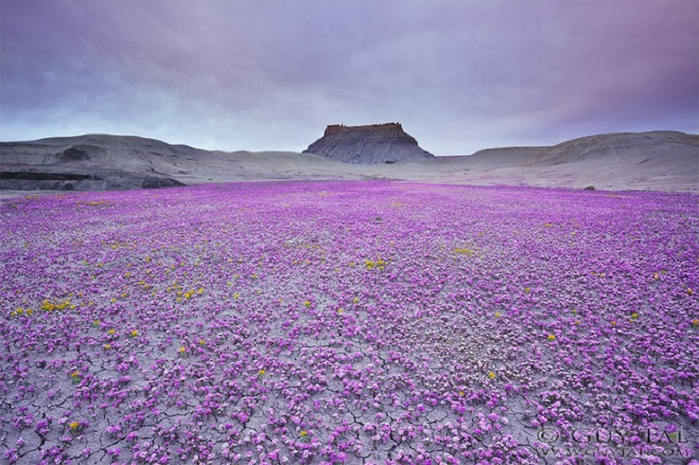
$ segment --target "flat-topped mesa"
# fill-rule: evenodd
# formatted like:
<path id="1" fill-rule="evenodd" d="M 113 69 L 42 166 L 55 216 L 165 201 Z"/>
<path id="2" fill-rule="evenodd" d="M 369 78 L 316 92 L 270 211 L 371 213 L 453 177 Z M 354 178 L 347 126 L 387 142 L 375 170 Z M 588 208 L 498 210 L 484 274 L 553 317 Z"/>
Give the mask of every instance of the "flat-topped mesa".
<path id="1" fill-rule="evenodd" d="M 404 131 L 400 122 L 357 126 L 347 126 L 339 124 L 327 125 L 323 137 L 312 144 L 303 152 L 313 154 L 352 164 L 368 164 L 391 163 L 406 161 L 417 161 L 434 159 L 434 155 L 420 148 L 416 140 Z"/>

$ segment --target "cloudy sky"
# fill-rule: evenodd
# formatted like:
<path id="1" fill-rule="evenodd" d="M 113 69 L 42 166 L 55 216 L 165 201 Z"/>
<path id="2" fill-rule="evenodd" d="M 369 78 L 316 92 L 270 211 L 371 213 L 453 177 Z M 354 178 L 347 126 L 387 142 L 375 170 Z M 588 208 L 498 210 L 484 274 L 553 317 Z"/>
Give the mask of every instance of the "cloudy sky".
<path id="1" fill-rule="evenodd" d="M 693 0 L 217 0 L 4 0 L 0 1 L 0 140 L 7 141 L 89 133 L 132 134 L 209 149 L 236 150 L 304 150 L 331 123 L 354 125 L 397 121 L 427 150 L 439 155 L 469 153 L 492 146 L 547 145 L 594 133 L 668 129 L 699 132 L 699 2 Z"/>

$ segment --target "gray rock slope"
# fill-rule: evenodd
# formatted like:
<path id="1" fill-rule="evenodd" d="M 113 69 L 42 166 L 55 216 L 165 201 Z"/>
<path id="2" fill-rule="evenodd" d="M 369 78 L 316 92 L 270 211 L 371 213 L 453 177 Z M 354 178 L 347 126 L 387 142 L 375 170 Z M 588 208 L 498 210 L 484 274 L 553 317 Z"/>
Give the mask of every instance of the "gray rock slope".
<path id="1" fill-rule="evenodd" d="M 47 189 L 56 190 L 112 190 L 169 187 L 185 185 L 173 177 L 156 169 L 153 159 L 170 159 L 189 156 L 202 151 L 184 146 L 174 146 L 155 140 L 129 136 L 94 135 L 50 138 L 27 142 L 0 142 L 0 188 L 19 190 Z"/>
<path id="2" fill-rule="evenodd" d="M 514 147 L 486 149 L 469 156 L 439 158 L 442 182 L 490 185 L 499 184 L 549 187 L 553 186 L 581 188 L 587 186 L 611 190 L 635 189 L 699 192 L 699 136 L 675 131 L 654 131 L 639 133 L 617 133 L 588 136 L 568 141 L 549 147 Z"/>
<path id="3" fill-rule="evenodd" d="M 312 143 L 304 153 L 309 153 L 351 164 L 372 164 L 427 160 L 436 158 L 432 154 L 419 147 L 416 139 L 405 132 L 399 122 L 382 124 L 359 126 L 328 125 L 322 138 Z"/>

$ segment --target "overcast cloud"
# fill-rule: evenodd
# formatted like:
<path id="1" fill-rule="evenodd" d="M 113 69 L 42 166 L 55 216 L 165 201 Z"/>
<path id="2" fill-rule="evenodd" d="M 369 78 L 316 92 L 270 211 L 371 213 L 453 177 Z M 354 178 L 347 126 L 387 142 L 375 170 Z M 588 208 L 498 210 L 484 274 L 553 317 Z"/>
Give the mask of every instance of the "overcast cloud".
<path id="1" fill-rule="evenodd" d="M 1 0 L 0 7 L 0 140 L 23 140 L 94 132 L 137 135 L 209 149 L 236 150 L 304 150 L 330 123 L 363 124 L 397 121 L 427 150 L 437 154 L 466 154 L 492 146 L 556 144 L 566 139 L 596 133 L 669 129 L 699 132 L 699 3 L 695 0 L 475 0 L 463 1 L 201 0 Z"/>

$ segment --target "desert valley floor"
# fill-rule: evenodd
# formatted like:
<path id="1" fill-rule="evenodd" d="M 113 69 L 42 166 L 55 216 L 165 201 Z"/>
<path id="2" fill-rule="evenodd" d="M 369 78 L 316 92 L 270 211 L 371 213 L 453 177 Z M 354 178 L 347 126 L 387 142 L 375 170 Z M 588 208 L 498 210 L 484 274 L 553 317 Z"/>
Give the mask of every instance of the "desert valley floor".
<path id="1" fill-rule="evenodd" d="M 0 460 L 4 463 L 254 463 L 258 464 L 559 463 L 690 463 L 697 449 L 699 361 L 699 210 L 696 194 L 517 187 L 476 187 L 384 181 L 211 184 L 170 189 L 71 193 L 7 198 L 0 205 Z"/>

